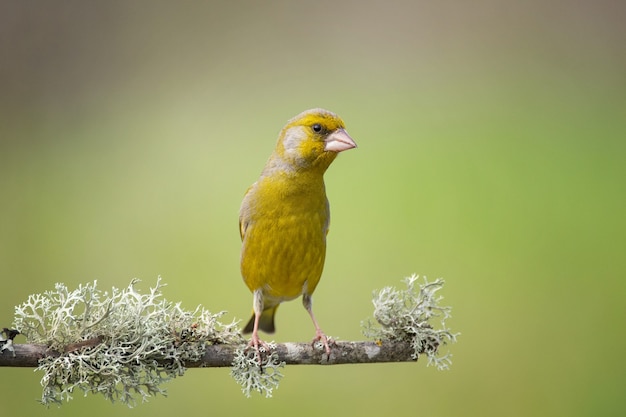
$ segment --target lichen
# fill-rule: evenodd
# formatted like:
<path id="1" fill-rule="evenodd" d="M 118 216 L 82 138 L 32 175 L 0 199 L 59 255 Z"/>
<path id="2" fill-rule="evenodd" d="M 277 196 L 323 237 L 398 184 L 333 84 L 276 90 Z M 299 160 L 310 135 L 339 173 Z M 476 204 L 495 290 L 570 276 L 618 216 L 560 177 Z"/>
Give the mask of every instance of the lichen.
<path id="1" fill-rule="evenodd" d="M 56 284 L 54 290 L 32 295 L 22 304 L 15 308 L 14 331 L 24 334 L 27 343 L 45 345 L 49 351 L 39 362 L 38 370 L 44 373 L 41 382 L 43 389 L 41 402 L 47 405 L 71 400 L 75 390 L 102 395 L 109 400 L 121 402 L 131 407 L 158 394 L 165 395 L 164 383 L 184 373 L 186 362 L 200 363 L 208 345 L 228 343 L 239 345 L 231 369 L 231 375 L 248 398 L 255 391 L 270 398 L 283 376 L 281 370 L 286 364 L 280 360 L 274 343 L 263 344 L 258 351 L 246 345 L 235 321 L 225 325 L 220 320 L 224 312 L 212 313 L 200 306 L 192 311 L 184 310 L 180 303 L 169 302 L 161 295 L 163 285 L 159 277 L 154 288 L 143 294 L 135 288 L 139 280 L 133 280 L 127 288 L 101 291 L 95 281 L 70 291 L 64 284 Z M 436 294 L 443 287 L 443 279 L 430 282 L 424 276 L 423 283 L 418 284 L 418 277 L 414 275 L 405 279 L 406 290 L 387 287 L 373 293 L 374 319 L 362 323 L 364 334 L 378 342 L 398 340 L 411 343 L 414 359 L 426 354 L 429 364 L 445 370 L 451 365 L 451 354 L 440 355 L 441 346 L 456 341 L 457 335 L 445 325 L 452 308 L 440 304 L 443 297 Z M 2 340 L 2 350 L 13 350 L 8 336 Z"/>
<path id="2" fill-rule="evenodd" d="M 428 360 L 428 365 L 433 365 L 440 369 L 448 369 L 451 364 L 451 353 L 439 354 L 440 346 L 455 342 L 459 334 L 451 332 L 445 323 L 451 314 L 451 307 L 441 305 L 442 296 L 436 294 L 443 287 L 444 282 L 441 278 L 429 283 L 425 276 L 422 284 L 417 284 L 419 276 L 413 275 L 403 280 L 407 288 L 400 290 L 390 286 L 374 292 L 373 297 L 375 323 L 370 319 L 362 323 L 364 336 L 379 340 L 409 340 L 414 350 L 413 357 L 416 359 L 426 353 Z"/>
<path id="3" fill-rule="evenodd" d="M 100 394 L 112 401 L 119 401 L 131 407 L 157 394 L 166 395 L 162 384 L 185 372 L 185 361 L 197 361 L 203 356 L 207 344 L 228 343 L 241 343 L 242 339 L 236 327 L 237 323 L 223 324 L 218 320 L 225 312 L 213 314 L 200 306 L 192 311 L 184 310 L 180 303 L 172 303 L 163 298 L 161 291 L 163 285 L 159 277 L 156 286 L 143 295 L 135 287 L 138 281 L 134 279 L 126 289 L 113 288 L 110 292 L 99 290 L 95 281 L 70 291 L 64 284 L 56 284 L 54 290 L 29 296 L 28 300 L 15 308 L 14 327 L 26 336 L 27 343 L 47 345 L 51 354 L 41 359 L 37 369 L 44 373 L 41 382 L 43 389 L 41 402 L 47 405 L 70 400 L 75 390 L 80 390 L 86 395 L 90 393 Z"/>
<path id="4" fill-rule="evenodd" d="M 236 355 L 231 368 L 231 375 L 240 386 L 242 391 L 246 397 L 250 397 L 252 392 L 256 391 L 261 394 L 265 394 L 266 399 L 272 397 L 273 390 L 277 388 L 283 375 L 280 370 L 285 366 L 285 362 L 280 361 L 278 355 L 275 350 L 275 344 L 273 343 L 266 343 L 267 347 L 261 346 L 258 353 L 254 348 L 243 346 L 237 350 Z"/>

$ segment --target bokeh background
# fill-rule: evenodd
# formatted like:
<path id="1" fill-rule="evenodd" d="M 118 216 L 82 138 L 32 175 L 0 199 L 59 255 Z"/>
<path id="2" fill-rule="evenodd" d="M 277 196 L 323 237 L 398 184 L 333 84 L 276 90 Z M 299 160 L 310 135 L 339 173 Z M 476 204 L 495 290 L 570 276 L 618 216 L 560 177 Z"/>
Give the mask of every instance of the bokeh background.
<path id="1" fill-rule="evenodd" d="M 0 1 L 0 265 L 2 326 L 12 323 L 13 306 L 61 281 L 71 287 L 97 279 L 101 288 L 125 286 L 137 276 L 146 290 L 160 274 L 168 284 L 164 296 L 191 309 L 198 305 L 229 312 L 227 319 L 248 319 L 251 298 L 239 275 L 238 207 L 246 187 L 256 179 L 285 120 L 305 109 L 320 106 L 340 113 L 360 148 L 341 155 L 326 175 L 333 216 L 326 268 L 315 298 L 316 313 L 326 332 L 344 340 L 361 339 L 360 321 L 372 315 L 371 292 L 414 273 L 446 279 L 445 302 L 454 307 L 450 326 L 463 334 L 451 348 L 454 362 L 450 371 L 440 372 L 422 362 L 368 366 L 290 367 L 274 397 L 245 399 L 226 369 L 195 369 L 167 384 L 168 395 L 131 409 L 78 393 L 72 402 L 48 409 L 38 404 L 41 375 L 28 369 L 0 369 L 2 415 L 57 416 L 285 415 L 508 416 L 623 416 L 626 412 L 625 320 L 626 262 L 626 6 L 621 1 L 442 1 L 92 2 Z M 281 306 L 276 341 L 306 341 L 314 332 L 299 301 Z"/>

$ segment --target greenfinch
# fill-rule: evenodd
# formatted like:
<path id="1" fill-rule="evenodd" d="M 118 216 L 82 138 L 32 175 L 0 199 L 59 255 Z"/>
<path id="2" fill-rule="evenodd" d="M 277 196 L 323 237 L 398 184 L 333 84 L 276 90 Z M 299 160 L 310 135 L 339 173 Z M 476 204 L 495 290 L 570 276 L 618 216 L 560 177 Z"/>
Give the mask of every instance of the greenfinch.
<path id="1" fill-rule="evenodd" d="M 272 334 L 275 330 L 274 317 L 280 303 L 302 296 L 303 305 L 312 319 L 316 334 L 313 342 L 320 341 L 325 346 L 326 354 L 330 354 L 328 339 L 319 326 L 312 311 L 312 295 L 321 277 L 326 253 L 326 238 L 329 228 L 330 214 L 323 176 L 329 166 L 340 152 L 354 148 L 356 144 L 346 131 L 343 120 L 332 112 L 322 109 L 310 109 L 292 118 L 281 130 L 276 145 L 259 178 L 246 192 L 240 210 L 239 222 L 242 244 L 240 264 L 243 280 L 253 294 L 253 315 L 242 333 L 252 333 L 249 345 L 258 351 L 261 341 L 258 334 L 259 329 Z"/>

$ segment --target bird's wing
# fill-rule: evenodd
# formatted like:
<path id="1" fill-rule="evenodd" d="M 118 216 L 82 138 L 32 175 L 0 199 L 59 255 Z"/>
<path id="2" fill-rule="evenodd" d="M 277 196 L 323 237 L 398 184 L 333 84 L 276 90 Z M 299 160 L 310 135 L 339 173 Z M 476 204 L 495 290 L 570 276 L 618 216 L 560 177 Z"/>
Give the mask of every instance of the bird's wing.
<path id="1" fill-rule="evenodd" d="M 243 241 L 248 225 L 248 195 L 255 184 L 254 184 L 246 190 L 240 211 L 239 218 L 239 224 L 240 236 Z"/>
<path id="2" fill-rule="evenodd" d="M 240 236 L 243 242 L 243 240 L 245 231 L 245 227 L 246 227 L 244 222 L 243 222 L 241 217 L 240 216 L 239 222 Z"/>

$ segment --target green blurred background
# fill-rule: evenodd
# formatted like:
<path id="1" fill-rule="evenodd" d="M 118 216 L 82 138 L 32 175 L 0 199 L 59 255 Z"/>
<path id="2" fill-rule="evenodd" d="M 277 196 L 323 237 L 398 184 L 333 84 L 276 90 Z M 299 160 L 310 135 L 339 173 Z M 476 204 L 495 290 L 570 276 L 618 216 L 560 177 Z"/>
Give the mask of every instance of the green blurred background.
<path id="1" fill-rule="evenodd" d="M 100 287 L 126 286 L 133 277 L 141 278 L 145 290 L 161 275 L 168 284 L 164 296 L 192 308 L 201 303 L 213 311 L 228 310 L 228 318 L 247 319 L 252 299 L 239 274 L 238 207 L 244 191 L 257 177 L 285 120 L 305 109 L 320 106 L 340 113 L 360 148 L 341 155 L 326 175 L 333 216 L 325 274 L 315 295 L 316 314 L 326 332 L 344 340 L 361 339 L 359 322 L 371 315 L 371 292 L 413 273 L 446 278 L 445 302 L 453 307 L 452 329 L 461 332 L 451 371 L 441 372 L 420 363 L 333 367 L 289 367 L 273 399 L 244 398 L 226 369 L 195 369 L 168 384 L 168 398 L 158 397 L 132 410 L 91 395 L 48 410 L 39 404 L 41 375 L 28 369 L 0 369 L 2 415 L 90 416 L 119 415 L 360 415 L 435 416 L 624 415 L 626 411 L 625 321 L 626 225 L 626 6 L 620 1 L 486 1 L 148 2 L 77 2 L 0 1 L 0 263 L 2 327 L 11 324 L 14 305 L 60 281 L 71 287 L 97 278 Z M 313 329 L 299 301 L 281 306 L 276 341 L 305 341 L 313 337 Z"/>

